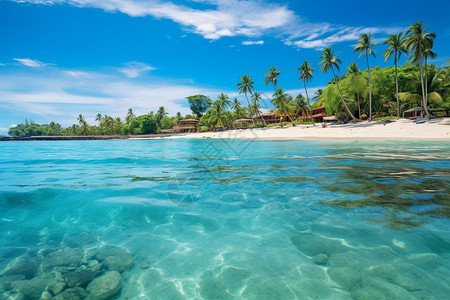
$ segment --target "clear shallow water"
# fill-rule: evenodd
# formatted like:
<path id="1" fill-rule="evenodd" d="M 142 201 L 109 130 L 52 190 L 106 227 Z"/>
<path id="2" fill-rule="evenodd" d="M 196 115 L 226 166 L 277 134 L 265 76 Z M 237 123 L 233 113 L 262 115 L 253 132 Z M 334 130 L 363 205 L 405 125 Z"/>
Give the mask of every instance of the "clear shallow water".
<path id="1" fill-rule="evenodd" d="M 9 286 L 1 286 L 13 264 L 27 259 L 40 267 L 25 274 L 29 280 L 51 271 L 42 267 L 51 253 L 68 247 L 81 249 L 85 254 L 102 245 L 117 245 L 128 249 L 133 259 L 133 267 L 122 272 L 122 287 L 118 299 L 431 299 L 445 299 L 450 293 L 450 257 L 449 142 L 390 141 L 378 142 L 346 141 L 157 140 L 133 140 L 129 141 L 39 142 L 0 142 L 0 291 L 4 298 L 18 296 Z"/>

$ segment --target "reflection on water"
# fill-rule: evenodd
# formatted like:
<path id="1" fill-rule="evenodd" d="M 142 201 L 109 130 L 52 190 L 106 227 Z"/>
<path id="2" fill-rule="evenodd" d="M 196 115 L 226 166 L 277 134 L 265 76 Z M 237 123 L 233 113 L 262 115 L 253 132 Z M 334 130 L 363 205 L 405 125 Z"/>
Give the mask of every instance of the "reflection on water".
<path id="1" fill-rule="evenodd" d="M 235 143 L 215 140 L 117 141 L 0 143 L 0 299 L 82 299 L 89 295 L 90 299 L 397 299 L 445 299 L 450 292 L 448 281 L 450 274 L 449 191 L 450 144 L 446 142 L 382 142 L 250 141 Z"/>

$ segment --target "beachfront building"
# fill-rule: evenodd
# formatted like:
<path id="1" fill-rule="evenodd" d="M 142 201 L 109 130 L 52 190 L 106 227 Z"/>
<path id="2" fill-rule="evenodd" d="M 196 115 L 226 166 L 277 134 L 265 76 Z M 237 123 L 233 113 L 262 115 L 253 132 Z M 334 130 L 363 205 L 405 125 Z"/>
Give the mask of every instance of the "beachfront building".
<path id="1" fill-rule="evenodd" d="M 258 116 L 252 118 L 255 122 L 260 121 L 266 122 L 264 123 L 266 124 L 278 123 L 280 122 L 280 118 L 276 116 L 278 115 L 274 113 L 265 113 L 267 114 L 262 114 Z"/>
<path id="2" fill-rule="evenodd" d="M 180 126 L 177 126 L 173 127 L 174 132 L 178 133 L 191 132 L 196 132 L 197 130 L 197 126 L 199 122 L 199 121 L 195 119 L 187 119 L 183 120 L 180 120 Z"/>
<path id="3" fill-rule="evenodd" d="M 314 108 L 311 112 L 311 114 L 307 113 L 297 118 L 297 120 L 314 119 L 314 121 L 319 121 L 317 122 L 323 121 L 323 117 L 327 117 L 326 111 L 324 106 L 319 106 L 321 107 Z"/>
<path id="4" fill-rule="evenodd" d="M 238 128 L 246 129 L 249 125 L 253 123 L 253 120 L 251 119 L 238 119 L 234 121 L 233 122 L 233 127 Z"/>

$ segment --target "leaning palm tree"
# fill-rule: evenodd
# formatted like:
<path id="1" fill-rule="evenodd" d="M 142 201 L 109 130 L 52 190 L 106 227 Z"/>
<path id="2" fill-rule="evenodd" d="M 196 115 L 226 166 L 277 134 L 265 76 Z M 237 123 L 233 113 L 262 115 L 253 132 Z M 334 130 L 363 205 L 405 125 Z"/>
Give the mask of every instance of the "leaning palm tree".
<path id="1" fill-rule="evenodd" d="M 428 118 L 430 117 L 427 106 L 427 96 L 425 90 L 423 75 L 423 60 L 426 40 L 432 40 L 436 37 L 436 33 L 430 33 L 426 32 L 428 25 L 423 28 L 422 25 L 422 21 L 420 21 L 411 25 L 406 34 L 407 34 L 406 46 L 411 52 L 412 50 L 411 57 L 412 61 L 419 62 L 420 76 L 422 89 L 423 107 L 425 111 Z"/>
<path id="2" fill-rule="evenodd" d="M 312 80 L 313 76 L 313 73 L 315 69 L 310 67 L 311 64 L 306 61 L 298 68 L 296 69 L 300 71 L 300 75 L 299 80 L 303 80 L 305 92 L 306 93 L 306 97 L 309 107 L 309 98 L 306 86 L 306 82 Z"/>
<path id="3" fill-rule="evenodd" d="M 430 39 L 426 39 L 424 45 L 424 56 L 425 76 L 424 80 L 425 84 L 425 94 L 428 101 L 428 67 L 427 69 L 428 62 L 428 58 L 435 58 L 437 55 L 438 54 L 434 51 L 432 49 L 434 45 L 434 40 Z"/>
<path id="4" fill-rule="evenodd" d="M 269 82 L 273 84 L 272 85 L 276 95 L 277 91 L 278 75 L 282 74 L 280 70 L 276 70 L 276 68 L 275 66 L 271 66 L 268 72 L 264 73 L 265 79 L 265 87 Z M 286 111 L 287 115 L 293 124 L 293 121 L 289 114 Z M 283 96 L 280 100 L 285 101 Z M 286 108 L 286 104 L 282 106 Z"/>
<path id="5" fill-rule="evenodd" d="M 369 54 L 372 54 L 374 58 L 375 57 L 375 53 L 372 48 L 374 46 L 378 45 L 378 43 L 372 43 L 372 34 L 368 34 L 364 33 L 365 34 L 361 34 L 359 39 L 356 43 L 358 46 L 354 48 L 354 52 L 360 51 L 360 54 L 358 58 L 359 59 L 363 53 L 367 61 L 368 72 L 369 82 L 369 122 L 372 121 L 372 100 L 371 83 L 371 79 L 369 61 Z"/>
<path id="6" fill-rule="evenodd" d="M 383 54 L 386 62 L 393 53 L 394 55 L 395 74 L 396 88 L 397 111 L 397 118 L 400 118 L 400 107 L 398 87 L 398 77 L 397 75 L 398 61 L 400 58 L 402 53 L 406 54 L 407 50 L 405 44 L 406 38 L 402 32 L 398 34 L 391 34 L 388 38 L 383 44 L 387 44 L 388 46 L 387 50 Z"/>
<path id="7" fill-rule="evenodd" d="M 323 60 L 318 64 L 321 65 L 320 70 L 324 73 L 325 73 L 330 69 L 332 70 L 333 74 L 333 76 L 336 80 L 336 85 L 339 92 L 340 97 L 348 113 L 352 118 L 352 119 L 357 120 L 349 109 L 344 99 L 338 83 L 339 82 L 338 78 L 335 73 L 334 68 L 335 68 L 339 71 L 340 69 L 338 63 L 342 65 L 342 61 L 334 55 L 335 50 L 333 52 L 329 46 L 328 48 L 324 49 L 323 54 L 319 57 Z"/>
<path id="8" fill-rule="evenodd" d="M 255 83 L 251 77 L 250 79 L 250 76 L 246 74 L 245 74 L 241 77 L 238 78 L 242 81 L 237 84 L 239 92 L 239 94 L 245 93 L 244 94 L 247 100 L 248 106 L 250 112 L 251 114 L 251 107 L 250 102 L 248 98 L 247 93 L 249 93 L 252 95 L 254 90 L 254 86 L 253 86 Z M 252 118 L 253 124 L 255 124 L 255 121 L 253 120 L 253 116 L 251 116 Z"/>

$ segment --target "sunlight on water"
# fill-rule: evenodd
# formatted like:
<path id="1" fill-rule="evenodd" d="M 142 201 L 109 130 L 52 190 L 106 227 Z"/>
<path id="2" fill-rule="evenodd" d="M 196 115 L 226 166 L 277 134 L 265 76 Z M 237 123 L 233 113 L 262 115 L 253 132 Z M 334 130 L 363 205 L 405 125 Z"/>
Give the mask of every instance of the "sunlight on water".
<path id="1" fill-rule="evenodd" d="M 450 293 L 450 255 L 449 142 L 391 141 L 334 141 L 172 140 L 131 140 L 125 141 L 41 142 L 5 142 L 0 144 L 0 299 L 70 299 L 149 299 L 445 299 Z"/>

